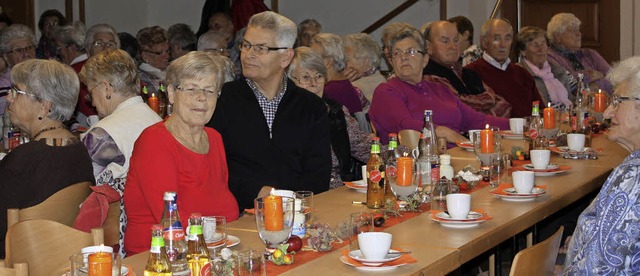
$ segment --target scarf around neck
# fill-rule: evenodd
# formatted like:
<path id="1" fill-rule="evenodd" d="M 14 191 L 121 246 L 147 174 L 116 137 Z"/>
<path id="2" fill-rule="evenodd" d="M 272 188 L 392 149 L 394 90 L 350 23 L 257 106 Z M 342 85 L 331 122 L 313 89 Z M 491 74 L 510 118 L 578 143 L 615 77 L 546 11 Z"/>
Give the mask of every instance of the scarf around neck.
<path id="1" fill-rule="evenodd" d="M 530 70 L 533 75 L 542 79 L 547 90 L 551 103 L 561 103 L 566 106 L 570 106 L 571 102 L 568 98 L 568 92 L 563 84 L 554 76 L 550 65 L 548 61 L 545 61 L 542 68 L 539 68 L 535 65 L 530 62 L 525 58 L 523 58 L 524 62 L 526 63 Z"/>

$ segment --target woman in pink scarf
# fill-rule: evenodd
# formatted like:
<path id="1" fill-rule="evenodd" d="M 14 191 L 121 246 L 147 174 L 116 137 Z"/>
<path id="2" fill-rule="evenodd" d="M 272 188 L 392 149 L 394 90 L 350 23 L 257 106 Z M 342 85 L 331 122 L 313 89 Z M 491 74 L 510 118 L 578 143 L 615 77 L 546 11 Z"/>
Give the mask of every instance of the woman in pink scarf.
<path id="1" fill-rule="evenodd" d="M 546 107 L 548 103 L 557 108 L 570 107 L 575 96 L 576 82 L 575 78 L 566 72 L 564 68 L 556 63 L 547 59 L 547 54 L 549 49 L 547 40 L 545 36 L 545 31 L 537 27 L 523 27 L 517 35 L 516 44 L 516 48 L 520 55 L 520 60 L 519 64 L 528 70 L 534 78 L 537 87 Z"/>

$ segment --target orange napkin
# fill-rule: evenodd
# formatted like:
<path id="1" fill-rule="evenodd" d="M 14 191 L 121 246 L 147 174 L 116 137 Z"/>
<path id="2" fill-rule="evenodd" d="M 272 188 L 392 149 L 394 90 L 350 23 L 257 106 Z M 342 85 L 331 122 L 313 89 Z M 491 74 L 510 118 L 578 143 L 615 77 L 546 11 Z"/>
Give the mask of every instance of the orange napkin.
<path id="1" fill-rule="evenodd" d="M 513 188 L 513 185 L 509 183 L 502 183 L 495 189 L 491 191 L 491 193 L 499 195 L 513 195 L 504 191 L 504 190 L 509 188 Z M 539 188 L 545 190 L 546 190 L 547 186 L 545 185 L 535 185 L 534 188 Z"/>
<path id="2" fill-rule="evenodd" d="M 255 215 L 255 209 L 253 208 L 249 209 L 244 209 L 244 212 L 248 214 Z"/>
<path id="3" fill-rule="evenodd" d="M 358 185 L 352 182 L 344 182 L 345 186 L 350 187 L 348 188 L 359 189 L 367 188 L 366 184 L 365 186 Z"/>
<path id="4" fill-rule="evenodd" d="M 393 261 L 387 262 L 377 267 L 394 266 L 400 265 L 402 264 L 415 263 L 418 261 L 409 255 L 411 254 L 402 254 L 401 257 Z M 349 256 L 349 250 L 342 250 L 342 255 L 345 256 L 348 263 L 354 265 L 352 266 L 360 267 L 365 266 L 365 265 L 358 261 L 350 257 Z M 391 248 L 398 251 L 403 251 L 402 249 L 396 248 Z"/>
<path id="5" fill-rule="evenodd" d="M 457 141 L 456 144 L 458 147 L 465 148 L 473 148 L 473 144 L 470 142 L 463 142 Z"/>

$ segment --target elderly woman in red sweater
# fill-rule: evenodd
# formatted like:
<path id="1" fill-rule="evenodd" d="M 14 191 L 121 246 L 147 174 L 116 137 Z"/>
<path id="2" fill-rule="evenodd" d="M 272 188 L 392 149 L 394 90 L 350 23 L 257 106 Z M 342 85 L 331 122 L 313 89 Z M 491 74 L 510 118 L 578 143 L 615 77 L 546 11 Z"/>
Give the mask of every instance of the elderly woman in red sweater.
<path id="1" fill-rule="evenodd" d="M 226 217 L 227 221 L 235 221 L 239 215 L 237 201 L 228 188 L 228 173 L 224 147 L 220 134 L 216 130 L 203 126 L 211 119 L 224 78 L 224 71 L 217 59 L 221 57 L 205 52 L 191 52 L 171 62 L 167 70 L 167 79 L 169 98 L 174 107 L 172 115 L 164 121 L 152 125 L 143 131 L 135 144 L 124 192 L 124 203 L 128 219 L 124 240 L 125 251 L 128 256 L 147 250 L 150 237 L 150 226 L 161 222 L 163 210 L 163 195 L 165 191 L 176 191 L 178 196 L 177 203 L 182 222 L 186 228 L 188 215 L 197 212 L 207 216 L 215 215 Z"/>

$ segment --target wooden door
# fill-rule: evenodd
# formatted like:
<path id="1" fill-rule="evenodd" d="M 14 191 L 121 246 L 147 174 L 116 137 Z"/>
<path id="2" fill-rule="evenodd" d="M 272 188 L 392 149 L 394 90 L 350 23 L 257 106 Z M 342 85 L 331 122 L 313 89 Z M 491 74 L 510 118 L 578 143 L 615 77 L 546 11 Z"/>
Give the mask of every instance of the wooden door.
<path id="1" fill-rule="evenodd" d="M 572 13 L 581 20 L 582 43 L 582 47 L 591 48 L 597 51 L 603 56 L 605 60 L 611 63 L 620 59 L 620 0 L 519 0 L 520 4 L 520 22 L 519 26 L 535 26 L 545 29 L 548 22 L 553 15 L 562 12 Z M 508 19 L 513 23 L 514 29 L 518 24 L 518 8 L 517 1 L 503 1 L 502 10 L 503 17 Z"/>
<path id="2" fill-rule="evenodd" d="M 13 22 L 26 25 L 35 30 L 34 9 L 34 4 L 33 0 L 22 0 L 18 1 L 14 0 L 0 0 L 0 7 L 2 7 L 2 11 L 7 14 L 11 18 Z"/>

